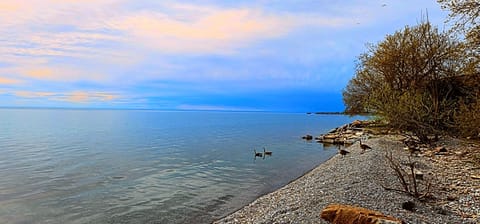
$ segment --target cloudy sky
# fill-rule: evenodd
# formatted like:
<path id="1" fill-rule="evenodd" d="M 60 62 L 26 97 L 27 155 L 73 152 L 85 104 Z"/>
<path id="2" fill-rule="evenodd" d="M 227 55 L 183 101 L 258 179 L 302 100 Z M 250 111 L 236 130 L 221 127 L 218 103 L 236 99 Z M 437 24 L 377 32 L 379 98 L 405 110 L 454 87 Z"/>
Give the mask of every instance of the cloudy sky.
<path id="1" fill-rule="evenodd" d="M 435 0 L 348 0 L 343 1 L 323 0 L 274 1 L 208 0 L 203 1 L 103 0 L 1 0 L 0 8 L 0 107 L 131 108 L 173 110 L 232 110 L 297 112 L 316 111 L 340 111 L 344 108 L 341 98 L 341 91 L 353 75 L 356 57 L 365 50 L 366 43 L 376 43 L 389 34 L 407 25 L 416 25 L 427 10 L 431 22 L 442 27 L 447 13 L 442 11 Z"/>

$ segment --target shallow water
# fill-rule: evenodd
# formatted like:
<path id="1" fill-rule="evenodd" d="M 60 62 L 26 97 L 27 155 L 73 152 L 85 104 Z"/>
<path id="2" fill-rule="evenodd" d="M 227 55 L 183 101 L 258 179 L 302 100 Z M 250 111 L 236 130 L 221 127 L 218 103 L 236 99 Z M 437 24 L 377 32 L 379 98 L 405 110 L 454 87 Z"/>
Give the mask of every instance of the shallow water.
<path id="1" fill-rule="evenodd" d="M 259 196 L 286 184 L 335 154 L 337 150 L 325 148 L 314 142 L 306 142 L 300 138 L 304 133 L 318 134 L 356 119 L 348 116 L 268 113 L 199 112 L 177 112 L 114 110 L 68 110 L 0 109 L 0 223 L 186 223 L 191 222 L 208 223 L 239 208 Z M 273 152 L 272 156 L 254 159 L 253 148 L 263 152 L 262 146 Z"/>

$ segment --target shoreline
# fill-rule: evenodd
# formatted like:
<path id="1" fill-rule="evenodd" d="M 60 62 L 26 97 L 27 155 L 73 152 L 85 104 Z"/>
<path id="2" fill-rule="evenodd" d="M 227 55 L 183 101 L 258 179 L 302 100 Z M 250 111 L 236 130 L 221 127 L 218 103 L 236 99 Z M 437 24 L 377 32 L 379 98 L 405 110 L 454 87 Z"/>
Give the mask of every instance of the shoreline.
<path id="1" fill-rule="evenodd" d="M 402 188 L 392 170 L 389 168 L 385 158 L 385 151 L 390 150 L 395 158 L 405 159 L 410 155 L 408 151 L 404 150 L 399 136 L 389 135 L 380 135 L 366 141 L 373 149 L 363 152 L 358 143 L 352 145 L 346 148 L 350 153 L 343 157 L 339 154 L 335 155 L 303 175 L 280 188 L 270 193 L 261 196 L 247 205 L 213 223 L 330 223 L 320 218 L 321 211 L 328 205 L 334 203 L 339 203 L 359 206 L 377 211 L 403 220 L 408 223 L 480 223 L 480 217 L 475 216 L 480 210 L 480 189 L 474 186 L 480 186 L 480 180 L 471 180 L 469 191 L 465 194 L 458 194 L 453 201 L 450 189 L 445 189 L 451 182 L 445 182 L 442 175 L 434 173 L 439 168 L 435 161 L 426 156 L 417 156 L 412 158 L 420 164 L 425 175 L 425 179 L 433 182 L 433 199 L 424 202 L 416 199 L 404 193 L 386 190 L 381 186 L 390 185 L 396 188 Z M 409 211 L 402 208 L 402 202 L 414 201 L 416 207 L 414 211 Z M 464 205 L 470 205 L 468 209 L 461 210 Z M 453 173 L 446 175 L 455 178 Z M 474 169 L 472 173 L 479 171 Z"/>

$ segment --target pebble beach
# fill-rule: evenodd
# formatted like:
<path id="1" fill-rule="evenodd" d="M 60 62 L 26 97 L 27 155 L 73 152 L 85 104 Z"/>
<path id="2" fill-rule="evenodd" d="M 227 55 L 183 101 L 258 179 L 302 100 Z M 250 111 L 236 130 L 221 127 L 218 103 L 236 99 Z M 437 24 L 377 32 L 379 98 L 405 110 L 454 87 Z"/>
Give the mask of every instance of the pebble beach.
<path id="1" fill-rule="evenodd" d="M 343 149 L 351 152 L 344 156 L 338 154 L 296 180 L 277 190 L 261 197 L 233 213 L 213 223 L 330 223 L 320 218 L 321 211 L 328 205 L 333 203 L 358 206 L 377 211 L 400 219 L 407 223 L 480 223 L 480 180 L 475 178 L 480 174 L 480 170 L 477 163 L 470 164 L 470 169 L 463 164 L 464 160 L 454 158 L 467 158 L 458 150 L 478 150 L 478 145 L 459 142 L 445 141 L 451 153 L 437 155 L 428 150 L 421 155 L 413 155 L 405 149 L 398 136 L 390 135 L 383 135 L 370 138 L 365 143 L 373 148 L 364 152 L 357 143 Z M 390 167 L 386 157 L 386 152 L 390 152 L 394 158 L 401 162 L 409 158 L 416 162 L 417 166 L 424 174 L 423 180 L 418 180 L 420 191 L 422 186 L 430 185 L 430 189 L 422 188 L 429 197 L 422 199 L 417 199 L 405 193 L 387 188 L 402 190 L 402 186 Z M 413 202 L 415 206 L 414 210 L 407 210 L 401 207 L 404 202 Z"/>

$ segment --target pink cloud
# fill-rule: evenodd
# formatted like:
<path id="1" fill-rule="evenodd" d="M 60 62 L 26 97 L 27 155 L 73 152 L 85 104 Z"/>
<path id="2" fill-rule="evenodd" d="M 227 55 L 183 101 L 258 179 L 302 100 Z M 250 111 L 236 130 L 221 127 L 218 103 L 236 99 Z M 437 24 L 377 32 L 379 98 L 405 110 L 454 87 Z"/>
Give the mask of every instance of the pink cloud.
<path id="1" fill-rule="evenodd" d="M 32 91 L 14 91 L 13 94 L 14 95 L 21 98 L 41 98 L 52 101 L 64 101 L 74 103 L 81 103 L 102 102 L 113 101 L 121 98 L 122 97 L 118 94 L 104 92 L 88 91 L 83 91 L 61 92 L 54 92 Z"/>
<path id="2" fill-rule="evenodd" d="M 277 37 L 286 34 L 291 29 L 293 24 L 283 18 L 277 16 L 265 15 L 260 10 L 242 9 L 221 9 L 200 7 L 195 15 L 185 16 L 189 19 L 178 18 L 165 14 L 154 12 L 143 12 L 130 15 L 113 21 L 114 28 L 123 32 L 138 44 L 164 52 L 175 53 L 230 53 L 238 47 L 242 47 L 257 40 L 267 39 Z M 196 10 L 189 8 L 190 12 Z"/>
<path id="3" fill-rule="evenodd" d="M 112 101 L 120 97 L 119 95 L 115 94 L 100 92 L 77 91 L 76 91 L 72 92 L 69 92 L 55 98 L 53 99 L 57 100 L 70 102 L 75 103 L 86 103 L 104 101 Z"/>
<path id="4" fill-rule="evenodd" d="M 10 78 L 0 77 L 0 85 L 14 85 L 22 83 L 23 81 L 18 79 L 14 79 Z"/>
<path id="5" fill-rule="evenodd" d="M 51 92 L 44 92 L 26 91 L 15 91 L 14 94 L 16 96 L 24 98 L 34 98 L 43 97 L 47 97 L 55 95 L 55 93 Z"/>
<path id="6" fill-rule="evenodd" d="M 18 68 L 13 69 L 14 72 L 20 76 L 27 78 L 38 80 L 48 81 L 65 82 L 79 81 L 86 80 L 91 81 L 104 82 L 110 79 L 111 77 L 92 71 L 85 69 L 63 66 L 56 66 L 34 66 L 30 67 Z"/>

